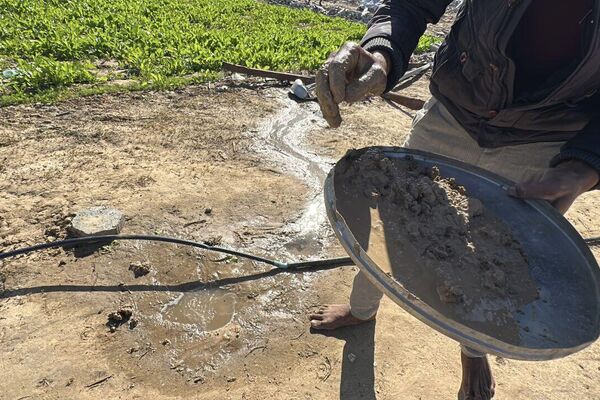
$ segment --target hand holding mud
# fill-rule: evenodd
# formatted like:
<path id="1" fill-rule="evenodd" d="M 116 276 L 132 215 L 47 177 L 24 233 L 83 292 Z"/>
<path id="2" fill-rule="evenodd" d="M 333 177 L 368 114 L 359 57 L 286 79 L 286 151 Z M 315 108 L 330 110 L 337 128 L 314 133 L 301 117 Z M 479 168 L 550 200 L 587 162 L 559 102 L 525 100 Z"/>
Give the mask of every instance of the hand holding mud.
<path id="1" fill-rule="evenodd" d="M 356 43 L 348 42 L 342 46 L 338 52 L 332 53 L 327 61 L 317 73 L 316 78 L 316 92 L 322 113 L 331 128 L 340 127 L 342 120 L 338 105 L 344 101 L 350 103 L 358 101 L 369 95 L 382 95 L 387 85 L 387 76 L 390 64 L 389 58 L 386 54 L 378 52 L 369 53 Z"/>

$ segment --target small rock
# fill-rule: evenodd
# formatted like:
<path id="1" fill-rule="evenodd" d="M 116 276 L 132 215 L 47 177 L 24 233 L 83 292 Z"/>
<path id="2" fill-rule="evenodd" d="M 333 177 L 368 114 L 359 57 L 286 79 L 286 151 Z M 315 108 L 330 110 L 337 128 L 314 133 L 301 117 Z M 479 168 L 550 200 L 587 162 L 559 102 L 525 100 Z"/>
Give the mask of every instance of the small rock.
<path id="1" fill-rule="evenodd" d="M 76 214 L 69 228 L 69 232 L 75 236 L 93 236 L 117 234 L 121 231 L 125 221 L 124 214 L 119 210 L 112 208 L 102 206 L 86 209 Z"/>
<path id="2" fill-rule="evenodd" d="M 209 246 L 217 246 L 221 244 L 222 242 L 222 236 L 212 236 L 205 240 L 204 239 L 204 244 L 208 245 Z"/>
<path id="3" fill-rule="evenodd" d="M 62 260 L 60 262 L 59 260 L 58 266 L 61 267 L 65 266 L 67 264 L 66 261 Z"/>
<path id="4" fill-rule="evenodd" d="M 484 211 L 484 207 L 481 201 L 475 198 L 470 198 L 469 201 L 469 207 L 468 212 L 470 217 L 477 217 L 483 215 Z"/>
<path id="5" fill-rule="evenodd" d="M 48 378 L 44 378 L 46 377 L 43 378 L 37 382 L 36 387 L 40 388 L 42 387 L 46 387 L 50 386 L 53 382 L 53 380 Z"/>
<path id="6" fill-rule="evenodd" d="M 233 73 L 230 78 L 231 78 L 232 81 L 243 81 L 247 79 L 242 75 L 243 74 L 238 73 Z"/>
<path id="7" fill-rule="evenodd" d="M 51 228 L 47 228 L 44 233 L 48 238 L 48 239 L 51 237 L 58 237 L 60 234 L 60 229 L 57 227 L 49 227 Z"/>
<path id="8" fill-rule="evenodd" d="M 463 302 L 464 295 L 461 289 L 457 287 L 450 285 L 444 282 L 436 288 L 438 294 L 441 301 L 447 304 L 457 304 Z"/>
<path id="9" fill-rule="evenodd" d="M 129 329 L 132 330 L 138 325 L 139 321 L 135 318 L 131 318 L 129 322 Z"/>
<path id="10" fill-rule="evenodd" d="M 111 332 L 115 332 L 118 327 L 123 324 L 127 323 L 130 319 L 133 313 L 132 309 L 123 308 L 109 314 L 107 324 Z"/>
<path id="11" fill-rule="evenodd" d="M 349 353 L 347 357 L 350 362 L 350 363 L 354 363 L 356 361 L 357 357 L 355 354 L 351 353 Z"/>
<path id="12" fill-rule="evenodd" d="M 171 343 L 172 342 L 168 339 L 165 339 L 160 343 L 164 346 L 170 345 Z"/>
<path id="13" fill-rule="evenodd" d="M 138 262 L 134 263 L 130 263 L 129 270 L 133 272 L 135 278 L 140 278 L 138 277 L 144 276 L 151 272 L 151 265 L 147 262 Z"/>
<path id="14" fill-rule="evenodd" d="M 205 208 L 204 212 L 206 215 L 210 215 L 212 212 L 212 208 L 208 207 L 206 208 Z"/>
<path id="15" fill-rule="evenodd" d="M 236 378 L 234 377 L 227 377 L 227 381 L 228 383 L 235 382 L 236 380 Z"/>

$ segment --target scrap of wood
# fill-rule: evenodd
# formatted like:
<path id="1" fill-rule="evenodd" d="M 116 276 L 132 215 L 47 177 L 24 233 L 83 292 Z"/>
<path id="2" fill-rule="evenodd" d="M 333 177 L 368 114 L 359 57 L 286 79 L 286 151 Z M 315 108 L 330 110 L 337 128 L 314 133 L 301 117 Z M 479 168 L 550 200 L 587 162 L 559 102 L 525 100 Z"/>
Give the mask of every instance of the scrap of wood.
<path id="1" fill-rule="evenodd" d="M 111 378 L 112 378 L 113 375 L 109 375 L 97 381 L 85 386 L 87 388 L 92 388 L 97 386 L 105 382 Z"/>
<path id="2" fill-rule="evenodd" d="M 266 345 L 260 345 L 262 346 L 257 346 L 251 349 L 245 356 L 245 358 L 252 354 L 255 351 L 261 349 L 264 351 L 267 347 Z"/>
<path id="3" fill-rule="evenodd" d="M 423 108 L 425 101 L 415 98 L 404 96 L 393 92 L 389 92 L 382 95 L 383 98 L 389 100 L 413 110 L 419 110 Z"/>
<path id="4" fill-rule="evenodd" d="M 304 84 L 310 84 L 315 82 L 315 77 L 311 76 L 264 70 L 251 68 L 229 63 L 223 63 L 223 69 L 227 71 L 250 75 L 277 79 L 283 81 L 293 81 L 300 78 Z M 401 95 L 396 93 L 388 92 L 381 97 L 413 110 L 418 110 L 422 108 L 425 102 L 422 100 Z M 403 78 L 405 80 L 424 72 L 432 65 L 430 63 L 423 66 L 407 72 Z"/>
<path id="5" fill-rule="evenodd" d="M 200 220 L 192 221 L 184 224 L 183 226 L 184 228 L 187 227 L 197 224 L 201 224 L 206 222 L 208 220 L 204 219 L 202 219 Z"/>
<path id="6" fill-rule="evenodd" d="M 262 70 L 224 62 L 222 68 L 226 71 L 232 72 L 261 77 L 277 79 L 277 80 L 284 81 L 292 82 L 300 78 L 304 84 L 310 84 L 315 82 L 315 77 L 311 76 L 288 73 L 273 71 Z"/>
<path id="7" fill-rule="evenodd" d="M 391 91 L 393 92 L 397 92 L 406 88 L 410 86 L 421 78 L 433 65 L 432 63 L 428 63 L 421 66 L 411 69 L 404 74 L 400 79 L 398 83 Z"/>
<path id="8" fill-rule="evenodd" d="M 399 86 L 405 81 L 418 76 L 420 77 L 421 76 L 431 68 L 432 68 L 433 64 L 431 63 L 427 63 L 419 67 L 408 70 L 399 80 L 399 84 L 391 91 L 396 91 L 399 89 L 395 89 Z"/>
<path id="9" fill-rule="evenodd" d="M 305 333 L 305 331 L 302 331 L 300 334 L 295 337 L 290 339 L 291 341 L 300 339 Z"/>

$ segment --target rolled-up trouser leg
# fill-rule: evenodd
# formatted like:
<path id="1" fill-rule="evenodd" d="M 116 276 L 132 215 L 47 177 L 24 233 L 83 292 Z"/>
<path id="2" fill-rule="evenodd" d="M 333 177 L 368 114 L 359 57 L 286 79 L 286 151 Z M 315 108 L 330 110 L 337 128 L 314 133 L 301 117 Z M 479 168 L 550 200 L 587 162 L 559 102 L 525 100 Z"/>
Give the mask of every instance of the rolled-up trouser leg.
<path id="1" fill-rule="evenodd" d="M 350 297 L 350 306 L 351 314 L 355 317 L 362 320 L 369 320 L 376 315 L 383 293 L 378 288 L 373 285 L 362 271 L 359 271 L 354 279 L 352 291 Z"/>
<path id="2" fill-rule="evenodd" d="M 485 353 L 482 353 L 467 346 L 461 344 L 461 350 L 464 355 L 470 358 L 478 358 L 485 357 Z"/>

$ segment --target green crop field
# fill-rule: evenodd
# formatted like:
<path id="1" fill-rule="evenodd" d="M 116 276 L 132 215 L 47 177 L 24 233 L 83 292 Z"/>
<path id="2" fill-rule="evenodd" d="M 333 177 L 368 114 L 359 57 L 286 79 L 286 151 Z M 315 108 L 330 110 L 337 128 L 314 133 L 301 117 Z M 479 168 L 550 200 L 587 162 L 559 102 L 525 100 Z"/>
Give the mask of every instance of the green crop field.
<path id="1" fill-rule="evenodd" d="M 136 82 L 126 88 L 166 88 L 217 78 L 224 61 L 251 67 L 290 71 L 314 71 L 329 54 L 347 40 L 359 40 L 366 29 L 365 25 L 328 17 L 309 11 L 269 5 L 253 0 L 0 0 L 0 105 L 29 101 L 50 101 L 64 96 L 124 89 L 111 83 L 118 79 Z M 420 43 L 420 50 L 428 48 L 433 39 L 425 36 Z"/>

